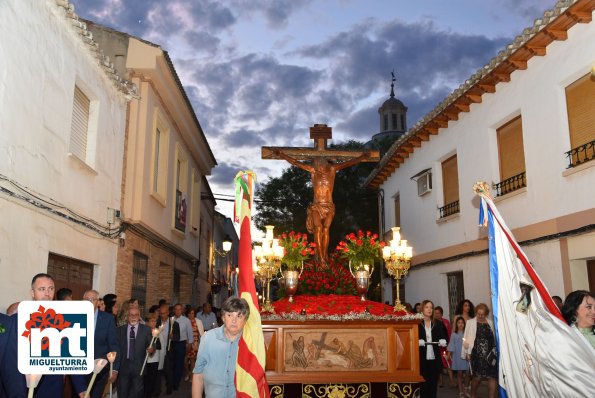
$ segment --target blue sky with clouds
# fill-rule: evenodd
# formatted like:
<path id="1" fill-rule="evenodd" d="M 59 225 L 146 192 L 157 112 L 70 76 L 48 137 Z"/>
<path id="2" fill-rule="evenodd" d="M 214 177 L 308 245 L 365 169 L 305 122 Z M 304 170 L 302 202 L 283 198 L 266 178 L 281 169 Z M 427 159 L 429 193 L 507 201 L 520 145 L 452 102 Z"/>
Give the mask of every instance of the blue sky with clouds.
<path id="1" fill-rule="evenodd" d="M 232 193 L 232 178 L 238 170 L 249 168 L 256 172 L 260 181 L 279 174 L 286 165 L 282 161 L 260 161 L 260 146 L 265 145 L 309 145 L 308 127 L 316 123 L 326 123 L 333 127 L 334 143 L 351 139 L 366 141 L 378 130 L 378 107 L 388 96 L 390 88 L 390 72 L 394 69 L 397 77 L 396 94 L 408 108 L 408 123 L 410 127 L 479 68 L 484 65 L 546 10 L 554 6 L 555 0 L 215 0 L 71 0 L 80 16 L 161 45 L 170 54 L 219 164 L 209 179 L 214 193 Z M 219 201 L 220 211 L 231 217 L 230 206 Z"/>

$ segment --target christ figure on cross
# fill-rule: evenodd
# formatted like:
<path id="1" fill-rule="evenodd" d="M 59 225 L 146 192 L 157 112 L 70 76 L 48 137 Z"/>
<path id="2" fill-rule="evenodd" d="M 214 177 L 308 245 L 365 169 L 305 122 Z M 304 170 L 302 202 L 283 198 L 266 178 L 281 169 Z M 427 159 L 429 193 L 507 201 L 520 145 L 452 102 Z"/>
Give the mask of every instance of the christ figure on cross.
<path id="1" fill-rule="evenodd" d="M 377 161 L 379 157 L 378 151 L 358 151 L 330 150 L 326 148 L 327 142 L 332 136 L 332 128 L 318 124 L 310 128 L 311 138 L 315 140 L 315 148 L 304 148 L 262 147 L 262 159 L 283 159 L 295 166 L 311 173 L 314 196 L 313 201 L 307 209 L 306 225 L 308 232 L 313 233 L 316 246 L 316 255 L 320 263 L 324 265 L 328 259 L 329 229 L 335 214 L 335 207 L 332 197 L 336 172 L 361 162 L 370 161 Z"/>

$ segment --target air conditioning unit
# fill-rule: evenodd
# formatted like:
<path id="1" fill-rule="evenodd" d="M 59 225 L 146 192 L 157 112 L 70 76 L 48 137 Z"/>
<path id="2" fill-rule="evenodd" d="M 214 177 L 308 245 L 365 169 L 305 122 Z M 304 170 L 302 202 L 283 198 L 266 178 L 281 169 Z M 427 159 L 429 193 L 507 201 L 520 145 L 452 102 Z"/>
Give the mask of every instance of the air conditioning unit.
<path id="1" fill-rule="evenodd" d="M 418 196 L 422 196 L 430 192 L 431 192 L 432 186 L 431 173 L 432 172 L 428 171 L 419 176 L 417 180 Z"/>

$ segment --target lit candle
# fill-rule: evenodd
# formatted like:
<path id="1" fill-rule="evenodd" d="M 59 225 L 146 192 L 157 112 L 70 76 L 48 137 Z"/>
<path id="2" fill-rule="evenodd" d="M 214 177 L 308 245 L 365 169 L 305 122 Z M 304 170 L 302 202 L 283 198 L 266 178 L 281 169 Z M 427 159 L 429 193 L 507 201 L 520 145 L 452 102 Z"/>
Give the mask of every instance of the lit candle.
<path id="1" fill-rule="evenodd" d="M 26 379 L 26 383 L 28 388 L 28 398 L 32 398 L 33 396 L 34 391 L 38 384 L 42 376 L 43 375 L 31 374 L 27 374 L 25 375 Z"/>
<path id="2" fill-rule="evenodd" d="M 95 359 L 93 374 L 87 389 L 85 393 L 85 398 L 89 398 L 91 390 L 97 375 L 105 366 L 108 362 L 108 360 L 101 358 Z"/>
<path id="3" fill-rule="evenodd" d="M 383 249 L 383 257 L 385 260 L 389 260 L 391 256 L 391 248 L 389 246 L 385 246 Z"/>
<path id="4" fill-rule="evenodd" d="M 264 227 L 266 228 L 266 230 L 265 239 L 270 241 L 273 240 L 273 232 L 274 226 L 268 225 Z"/>
<path id="5" fill-rule="evenodd" d="M 117 352 L 108 352 L 107 355 L 107 360 L 109 361 L 110 365 L 110 372 L 108 376 L 108 379 L 112 377 L 111 376 L 113 371 L 113 364 L 117 355 Z M 110 388 L 110 398 L 112 398 L 113 388 L 112 382 L 110 380 L 109 390 Z"/>
<path id="6" fill-rule="evenodd" d="M 152 339 L 150 343 L 149 347 L 152 347 L 159 335 L 161 331 L 161 329 L 159 328 L 156 328 L 152 329 Z M 145 366 L 147 362 L 149 356 L 149 352 L 146 352 L 146 355 L 140 372 L 140 376 L 142 376 L 143 375 Z"/>
<path id="7" fill-rule="evenodd" d="M 393 240 L 397 242 L 401 239 L 400 232 L 400 227 L 393 227 L 392 230 L 392 236 Z"/>

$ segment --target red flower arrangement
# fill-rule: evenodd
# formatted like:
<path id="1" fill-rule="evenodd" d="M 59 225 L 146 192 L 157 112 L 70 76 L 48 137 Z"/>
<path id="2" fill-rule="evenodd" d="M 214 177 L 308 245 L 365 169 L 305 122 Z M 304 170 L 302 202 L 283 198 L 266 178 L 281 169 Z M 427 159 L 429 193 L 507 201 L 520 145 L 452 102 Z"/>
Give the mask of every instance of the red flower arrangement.
<path id="1" fill-rule="evenodd" d="M 286 267 L 287 270 L 292 270 L 294 271 L 300 269 L 303 262 L 308 260 L 314 253 L 314 248 L 316 247 L 316 243 L 312 242 L 308 243 L 308 234 L 292 231 L 291 232 L 282 234 L 279 238 L 279 245 L 284 247 L 284 255 L 282 262 Z"/>
<path id="2" fill-rule="evenodd" d="M 263 317 L 273 319 L 277 317 L 289 319 L 299 317 L 304 317 L 307 319 L 332 319 L 336 317 L 343 319 L 365 319 L 378 317 L 389 318 L 416 317 L 404 311 L 394 312 L 394 307 L 392 306 L 372 301 L 361 301 L 358 296 L 330 294 L 328 295 L 302 295 L 294 296 L 293 302 L 289 302 L 287 298 L 281 299 L 272 303 L 275 309 L 275 315 L 267 313 Z"/>
<path id="3" fill-rule="evenodd" d="M 384 241 L 378 241 L 378 235 L 369 231 L 364 232 L 360 230 L 356 233 L 351 233 L 345 236 L 345 241 L 341 241 L 336 248 L 336 251 L 344 258 L 350 261 L 352 268 L 356 271 L 361 270 L 360 268 L 367 264 L 381 258 L 382 248 L 386 245 Z"/>
<path id="4" fill-rule="evenodd" d="M 328 267 L 322 267 L 314 263 L 305 263 L 303 272 L 299 280 L 300 284 L 300 294 L 320 295 L 331 294 L 356 295 L 355 282 L 349 271 L 348 267 L 340 262 L 336 255 L 329 258 Z"/>

